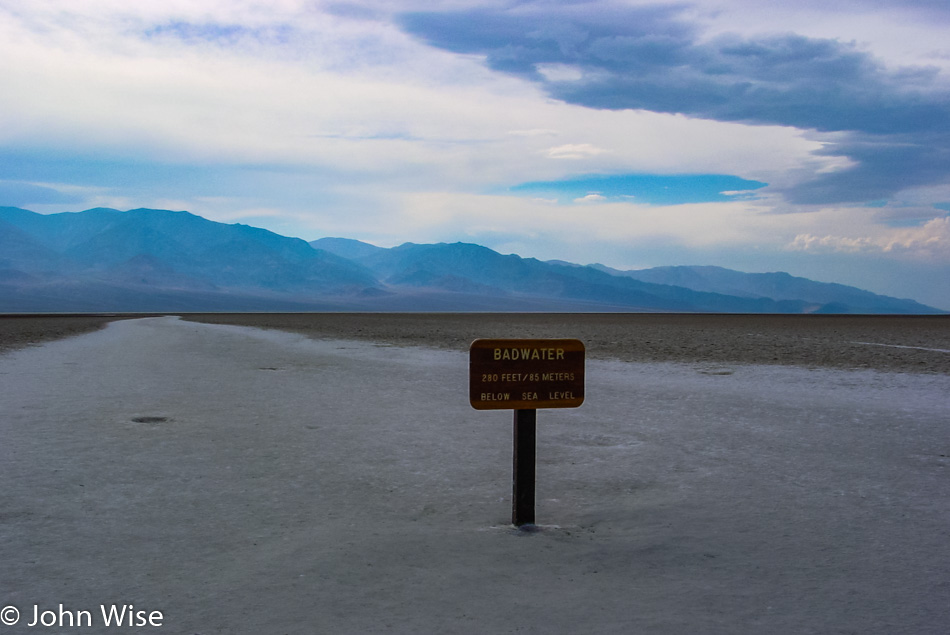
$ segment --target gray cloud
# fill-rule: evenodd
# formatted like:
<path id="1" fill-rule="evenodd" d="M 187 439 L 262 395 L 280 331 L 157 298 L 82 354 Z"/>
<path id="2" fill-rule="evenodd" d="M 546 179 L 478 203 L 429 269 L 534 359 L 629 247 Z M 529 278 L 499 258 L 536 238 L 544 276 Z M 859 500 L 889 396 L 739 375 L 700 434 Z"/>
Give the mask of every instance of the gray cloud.
<path id="1" fill-rule="evenodd" d="M 950 183 L 950 134 L 943 132 L 938 134 L 876 136 L 864 134 L 852 134 L 849 139 L 826 150 L 825 154 L 846 155 L 857 162 L 851 169 L 822 174 L 783 193 L 790 202 L 806 204 L 883 200 L 906 188 Z"/>
<path id="2" fill-rule="evenodd" d="M 702 41 L 700 30 L 683 18 L 683 6 L 613 7 L 590 3 L 562 5 L 523 3 L 505 8 L 433 13 L 413 13 L 400 16 L 403 29 L 433 46 L 460 53 L 485 55 L 488 66 L 541 84 L 552 96 L 573 104 L 602 109 L 642 109 L 732 122 L 785 125 L 822 132 L 846 132 L 827 152 L 851 157 L 858 163 L 854 168 L 824 175 L 783 193 L 793 202 L 823 203 L 861 201 L 891 196 L 909 186 L 950 182 L 950 93 L 937 86 L 938 70 L 926 67 L 889 68 L 851 43 L 786 34 L 751 38 L 729 35 Z M 546 64 L 568 65 L 582 71 L 582 78 L 564 80 L 541 72 Z"/>

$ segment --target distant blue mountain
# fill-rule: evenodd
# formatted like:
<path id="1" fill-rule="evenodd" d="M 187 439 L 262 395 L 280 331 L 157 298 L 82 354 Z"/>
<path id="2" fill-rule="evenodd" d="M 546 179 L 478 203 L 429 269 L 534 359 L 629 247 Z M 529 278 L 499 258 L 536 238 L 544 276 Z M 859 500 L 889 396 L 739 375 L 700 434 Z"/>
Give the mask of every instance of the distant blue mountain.
<path id="1" fill-rule="evenodd" d="M 763 273 L 745 273 L 715 266 L 669 266 L 638 270 L 621 271 L 600 265 L 591 265 L 601 271 L 650 283 L 678 286 L 694 290 L 751 298 L 770 298 L 776 300 L 800 300 L 816 308 L 810 309 L 816 312 L 853 313 L 932 313 L 936 310 L 911 300 L 892 298 L 842 284 L 818 282 L 783 272 Z"/>
<path id="2" fill-rule="evenodd" d="M 360 259 L 377 254 L 386 250 L 371 244 L 352 239 L 328 237 L 309 242 L 311 247 L 329 252 L 348 259 Z"/>
<path id="3" fill-rule="evenodd" d="M 617 271 L 599 265 L 585 266 L 501 254 L 473 243 L 406 244 L 387 249 L 345 238 L 324 238 L 310 243 L 246 225 L 217 223 L 186 212 L 140 209 L 125 212 L 100 208 L 74 213 L 42 215 L 18 208 L 0 208 L 0 312 L 87 311 L 330 311 L 334 310 L 401 311 L 651 311 L 777 313 L 827 312 L 846 313 L 940 313 L 910 300 L 900 300 L 841 285 L 825 284 L 783 274 L 749 274 L 713 267 L 668 267 L 637 271 Z"/>
<path id="4" fill-rule="evenodd" d="M 323 239 L 312 243 L 336 253 L 349 256 L 375 273 L 380 281 L 391 287 L 417 287 L 493 295 L 508 298 L 557 300 L 574 310 L 610 310 L 774 313 L 833 312 L 840 313 L 941 313 L 936 309 L 908 300 L 901 300 L 842 285 L 821 283 L 784 274 L 750 274 L 714 267 L 670 267 L 635 271 L 619 271 L 599 265 L 583 266 L 562 261 L 542 261 L 511 255 L 502 255 L 482 246 L 464 243 L 420 245 L 409 243 L 390 249 L 383 249 L 355 241 L 328 242 L 335 239 Z"/>
<path id="5" fill-rule="evenodd" d="M 0 288 L 0 310 L 155 310 L 151 296 L 164 296 L 172 308 L 182 306 L 199 311 L 205 295 L 209 306 L 266 308 L 268 300 L 301 308 L 337 296 L 347 296 L 378 286 L 372 274 L 358 264 L 310 246 L 303 240 L 281 236 L 259 228 L 218 223 L 185 212 L 139 209 L 126 212 L 100 208 L 78 213 L 42 215 L 16 208 L 0 208 L 0 273 L 7 288 Z M 172 301 L 179 294 L 183 302 Z"/>
<path id="6" fill-rule="evenodd" d="M 395 287 L 423 287 L 492 295 L 504 298 L 553 299 L 577 306 L 585 304 L 590 307 L 601 306 L 615 310 L 729 311 L 756 312 L 800 312 L 803 307 L 795 302 L 782 304 L 766 299 L 747 299 L 641 282 L 608 274 L 589 267 L 562 266 L 513 255 L 502 255 L 482 246 L 464 243 L 419 245 L 408 243 L 398 247 L 371 253 L 355 260 L 375 273 L 382 283 Z"/>

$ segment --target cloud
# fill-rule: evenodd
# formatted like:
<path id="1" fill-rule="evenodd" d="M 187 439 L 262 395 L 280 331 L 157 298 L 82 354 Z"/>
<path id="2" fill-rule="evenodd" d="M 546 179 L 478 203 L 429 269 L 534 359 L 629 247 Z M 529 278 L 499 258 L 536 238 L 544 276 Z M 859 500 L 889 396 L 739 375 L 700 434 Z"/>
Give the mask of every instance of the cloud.
<path id="1" fill-rule="evenodd" d="M 890 254 L 950 262 L 950 217 L 932 218 L 921 227 L 893 229 L 874 236 L 858 236 L 854 237 L 830 235 L 818 236 L 808 233 L 798 234 L 787 246 L 788 250 L 824 253 L 834 252 L 855 253 L 875 253 Z"/>
<path id="2" fill-rule="evenodd" d="M 584 144 L 567 144 L 547 149 L 546 153 L 548 157 L 555 159 L 583 159 L 601 154 L 606 151 L 591 144 L 582 143 Z"/>
<path id="3" fill-rule="evenodd" d="M 683 5 L 616 6 L 600 2 L 574 3 L 523 2 L 507 7 L 403 14 L 402 28 L 429 44 L 452 52 L 482 55 L 490 68 L 528 79 L 559 100 L 592 108 L 613 110 L 640 109 L 723 121 L 790 126 L 819 133 L 840 133 L 828 140 L 824 154 L 849 157 L 851 166 L 780 190 L 791 202 L 814 204 L 860 201 L 891 196 L 908 187 L 946 182 L 950 175 L 950 93 L 936 67 L 910 66 L 891 68 L 853 43 L 788 33 L 753 35 L 719 33 L 708 38 Z"/>
<path id="4" fill-rule="evenodd" d="M 820 237 L 805 233 L 797 235 L 793 241 L 788 245 L 788 249 L 803 251 L 832 251 L 853 253 L 868 250 L 874 247 L 875 243 L 872 239 L 864 237 L 852 238 L 828 235 Z"/>
<path id="5" fill-rule="evenodd" d="M 385 3 L 358 19 L 320 13 L 318 5 L 296 3 L 192 2 L 130 4 L 114 0 L 90 0 L 79 5 L 53 1 L 18 4 L 18 11 L 0 10 L 0 124 L 0 164 L 5 178 L 36 182 L 58 182 L 113 188 L 101 194 L 149 203 L 171 185 L 177 200 L 193 200 L 201 212 L 209 195 L 254 196 L 241 207 L 305 203 L 307 209 L 339 208 L 345 196 L 352 208 L 387 205 L 393 191 L 451 188 L 472 191 L 589 173 L 709 171 L 719 169 L 781 184 L 784 177 L 834 160 L 809 155 L 821 145 L 792 129 L 770 126 L 756 128 L 633 110 L 597 110 L 548 99 L 536 85 L 486 69 L 477 58 L 450 54 L 419 43 L 385 21 Z M 548 29 L 567 51 L 576 34 Z"/>
<path id="6" fill-rule="evenodd" d="M 541 128 L 531 128 L 533 129 L 517 130 L 509 130 L 506 134 L 514 136 L 526 137 L 547 136 L 556 136 L 559 134 L 557 130 Z"/>
<path id="7" fill-rule="evenodd" d="M 780 190 L 792 204 L 817 204 L 871 201 L 889 198 L 913 188 L 945 184 L 950 180 L 950 133 L 942 132 L 924 133 L 917 134 L 885 135 L 853 133 L 818 153 L 826 155 L 843 153 L 849 157 L 850 165 L 841 169 L 817 173 L 813 179 Z M 950 110 L 946 115 L 950 122 Z"/>
<path id="8" fill-rule="evenodd" d="M 762 215 L 754 202 L 736 201 L 659 206 L 639 203 L 635 200 L 614 201 L 598 192 L 585 192 L 574 205 L 554 205 L 536 198 L 442 192 L 410 193 L 401 198 L 398 211 L 382 223 L 411 227 L 421 235 L 420 242 L 431 236 L 440 236 L 439 240 L 467 240 L 480 241 L 482 236 L 504 233 L 509 236 L 521 236 L 523 241 L 532 243 L 535 257 L 557 258 L 558 248 L 592 244 L 597 247 L 580 257 L 583 262 L 597 261 L 597 255 L 602 249 L 618 247 L 633 249 L 660 244 L 690 247 L 707 247 L 755 241 L 775 241 L 775 218 Z M 582 213 L 578 213 L 577 204 L 594 203 Z M 785 217 L 778 217 L 778 223 L 791 224 Z"/>
<path id="9" fill-rule="evenodd" d="M 583 78 L 583 71 L 576 67 L 563 64 L 537 64 L 536 69 L 548 82 L 571 81 L 575 81 Z"/>

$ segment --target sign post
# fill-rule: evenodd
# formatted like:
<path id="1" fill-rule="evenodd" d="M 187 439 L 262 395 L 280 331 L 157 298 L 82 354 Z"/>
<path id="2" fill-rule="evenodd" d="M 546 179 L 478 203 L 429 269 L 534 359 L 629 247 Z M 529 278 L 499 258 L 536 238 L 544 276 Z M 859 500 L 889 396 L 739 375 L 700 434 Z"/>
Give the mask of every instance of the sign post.
<path id="1" fill-rule="evenodd" d="M 584 398 L 585 352 L 583 343 L 575 339 L 478 339 L 473 342 L 470 349 L 470 402 L 473 408 L 481 410 L 514 409 L 512 523 L 517 527 L 535 523 L 536 425 L 538 408 L 564 408 L 581 406 Z"/>
<path id="2" fill-rule="evenodd" d="M 537 409 L 520 409 L 514 411 L 512 503 L 512 523 L 516 526 L 535 523 L 536 444 L 536 431 Z"/>

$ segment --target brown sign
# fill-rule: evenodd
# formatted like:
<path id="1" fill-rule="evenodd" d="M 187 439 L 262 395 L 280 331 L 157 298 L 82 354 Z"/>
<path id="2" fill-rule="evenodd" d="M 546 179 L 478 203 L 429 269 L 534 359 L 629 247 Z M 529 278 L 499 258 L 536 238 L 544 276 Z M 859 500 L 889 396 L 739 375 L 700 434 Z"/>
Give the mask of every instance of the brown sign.
<path id="1" fill-rule="evenodd" d="M 526 409 L 579 407 L 584 400 L 585 348 L 581 341 L 574 339 L 478 339 L 473 342 L 470 349 L 470 402 L 474 409 Z"/>

